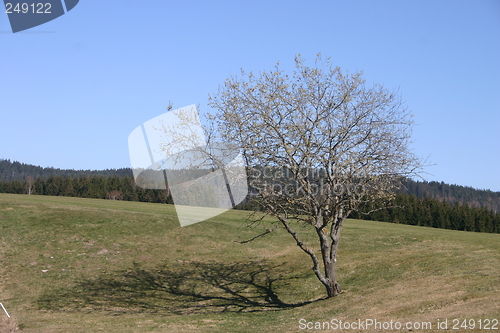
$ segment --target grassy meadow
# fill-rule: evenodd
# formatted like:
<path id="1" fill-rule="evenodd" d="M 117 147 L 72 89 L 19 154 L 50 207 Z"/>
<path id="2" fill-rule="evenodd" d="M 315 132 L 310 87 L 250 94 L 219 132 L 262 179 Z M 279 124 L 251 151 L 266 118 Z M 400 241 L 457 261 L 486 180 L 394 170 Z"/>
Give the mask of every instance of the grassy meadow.
<path id="1" fill-rule="evenodd" d="M 450 327 L 453 319 L 472 319 L 476 322 L 492 319 L 500 320 L 500 235 L 447 230 L 349 219 L 344 225 L 337 264 L 339 281 L 345 292 L 333 299 L 324 299 L 325 291 L 312 272 L 310 260 L 295 244 L 291 236 L 281 229 L 246 244 L 237 243 L 261 233 L 263 226 L 248 229 L 244 222 L 248 212 L 232 210 L 210 220 L 180 228 L 172 205 L 61 197 L 0 194 L 0 300 L 13 318 L 8 319 L 0 308 L 0 332 L 12 332 L 16 327 L 22 332 L 65 333 L 88 332 L 287 332 L 320 331 L 300 328 L 299 322 L 322 322 L 334 319 L 351 322 L 369 319 L 385 322 L 432 322 L 432 330 L 412 329 L 412 332 L 438 332 L 437 323 L 447 320 Z M 353 332 L 382 331 L 371 328 L 362 330 L 335 330 Z M 306 241 L 315 241 L 314 234 L 305 235 Z M 459 326 L 454 332 L 471 331 Z"/>

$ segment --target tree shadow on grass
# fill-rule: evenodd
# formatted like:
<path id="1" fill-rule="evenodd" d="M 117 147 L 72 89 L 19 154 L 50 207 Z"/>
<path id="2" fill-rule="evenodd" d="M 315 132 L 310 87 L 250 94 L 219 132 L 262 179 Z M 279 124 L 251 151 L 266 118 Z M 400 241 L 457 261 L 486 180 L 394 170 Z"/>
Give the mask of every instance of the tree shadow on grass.
<path id="1" fill-rule="evenodd" d="M 46 310 L 66 310 L 109 311 L 117 313 L 142 312 L 150 312 L 179 314 L 229 312 L 250 312 L 276 310 L 298 307 L 314 302 L 287 303 L 281 300 L 276 291 L 276 284 L 286 288 L 287 280 L 301 278 L 297 276 L 280 279 L 280 272 L 283 264 L 271 266 L 261 261 L 252 262 L 220 263 L 186 262 L 172 263 L 153 269 L 145 269 L 136 264 L 129 270 L 111 273 L 98 278 L 79 281 L 73 288 L 62 290 L 52 291 L 41 296 L 38 301 L 39 307 Z"/>

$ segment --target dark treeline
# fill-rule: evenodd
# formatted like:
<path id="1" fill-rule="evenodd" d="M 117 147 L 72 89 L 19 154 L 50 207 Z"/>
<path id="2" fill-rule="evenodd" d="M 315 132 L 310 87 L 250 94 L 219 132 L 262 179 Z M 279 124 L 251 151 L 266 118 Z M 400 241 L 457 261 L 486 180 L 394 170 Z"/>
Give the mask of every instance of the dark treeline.
<path id="1" fill-rule="evenodd" d="M 0 193 L 27 194 L 39 195 L 62 196 L 118 200 L 135 201 L 157 203 L 174 203 L 167 190 L 144 189 L 135 185 L 134 177 L 104 176 L 94 176 L 88 177 L 84 176 L 76 178 L 59 176 L 52 176 L 46 179 L 40 178 L 34 180 L 28 175 L 28 179 L 23 181 L 18 180 L 6 181 L 0 181 Z"/>
<path id="2" fill-rule="evenodd" d="M 375 206 L 369 207 L 362 207 L 362 211 L 375 210 L 368 215 L 354 213 L 350 216 L 354 218 L 458 230 L 500 233 L 500 192 L 494 192 L 487 190 L 477 190 L 473 188 L 436 182 L 418 182 L 408 179 L 404 184 L 406 188 L 397 194 L 391 208 L 379 209 Z M 7 160 L 0 160 L 0 193 L 28 194 L 78 197 L 161 203 L 173 203 L 172 197 L 167 190 L 144 189 L 136 185 L 132 175 L 132 170 L 127 168 L 100 171 L 80 170 L 65 170 L 35 166 Z M 257 204 L 250 200 L 237 206 L 238 209 L 258 210 Z"/>
<path id="3" fill-rule="evenodd" d="M 451 185 L 441 182 L 423 182 L 411 180 L 405 182 L 405 189 L 400 192 L 402 193 L 415 196 L 420 199 L 429 198 L 437 199 L 439 201 L 445 201 L 453 205 L 456 203 L 465 204 L 472 207 L 484 207 L 495 212 L 500 212 L 500 192 L 495 192 L 488 190 L 480 190 L 469 187 L 455 185 Z M 35 180 L 42 178 L 47 180 L 50 177 L 58 176 L 76 178 L 85 177 L 100 176 L 109 177 L 113 176 L 124 177 L 132 177 L 132 170 L 128 168 L 101 170 L 74 170 L 50 168 L 46 168 L 3 159 L 0 159 L 0 182 L 17 180 L 20 181 L 25 181 L 30 177 Z"/>
<path id="4" fill-rule="evenodd" d="M 484 207 L 472 207 L 467 204 L 457 202 L 453 204 L 428 197 L 421 199 L 414 195 L 403 194 L 401 193 L 396 195 L 395 200 L 391 203 L 390 208 L 379 209 L 376 204 L 368 206 L 362 207 L 361 211 L 367 212 L 372 211 L 370 214 L 353 213 L 350 217 L 354 218 L 404 224 L 456 230 L 495 233 L 500 233 L 500 213 L 497 213 Z"/>
<path id="5" fill-rule="evenodd" d="M 480 190 L 469 187 L 454 185 L 450 185 L 443 182 L 417 182 L 413 180 L 408 180 L 404 182 L 405 190 L 404 188 L 401 192 L 406 194 L 413 195 L 420 199 L 431 198 L 441 201 L 445 201 L 453 205 L 456 203 L 467 204 L 473 207 L 484 207 L 495 212 L 500 212 L 500 192 L 494 192 L 490 190 Z"/>
<path id="6" fill-rule="evenodd" d="M 496 213 L 484 207 L 472 207 L 466 204 L 457 203 L 453 204 L 428 197 L 422 199 L 412 195 L 398 193 L 390 208 L 378 209 L 376 204 L 369 207 L 361 207 L 361 211 L 374 211 L 367 215 L 355 212 L 349 217 L 361 219 L 458 230 L 495 233 L 500 233 L 500 213 Z M 28 194 L 39 195 L 64 196 L 159 203 L 173 203 L 172 197 L 167 190 L 158 190 L 146 189 L 136 186 L 133 177 L 123 177 L 113 176 L 109 177 L 99 176 L 73 178 L 58 176 L 52 176 L 47 179 L 39 178 L 33 181 L 29 180 L 21 181 L 17 180 L 0 182 L 0 193 Z M 250 200 L 245 203 L 239 205 L 239 209 L 253 210 L 258 209 L 257 205 Z"/>
<path id="7" fill-rule="evenodd" d="M 126 177 L 124 176 L 132 177 L 132 170 L 129 168 L 98 170 L 83 170 L 61 169 L 50 167 L 46 168 L 22 163 L 16 161 L 12 162 L 10 160 L 0 159 L 0 181 L 10 181 L 15 180 L 24 181 L 29 177 L 36 179 L 42 178 L 45 179 L 56 176 L 69 177 L 75 178 L 80 177 L 102 176 L 107 177 L 113 176 Z"/>
<path id="8" fill-rule="evenodd" d="M 496 212 L 500 212 L 500 192 L 495 192 L 488 190 L 480 190 L 470 187 L 455 185 L 450 185 L 443 182 L 422 182 L 409 179 L 404 183 L 405 188 L 400 192 L 406 194 L 413 195 L 420 199 L 431 198 L 441 201 L 445 200 L 451 204 L 459 203 L 468 205 L 474 207 L 483 207 Z M 128 168 L 101 170 L 74 170 L 50 168 L 46 168 L 18 162 L 12 162 L 9 160 L 0 159 L 0 181 L 9 181 L 14 180 L 25 181 L 29 176 L 36 180 L 40 178 L 47 179 L 54 176 L 58 176 L 76 178 L 98 176 L 109 177 L 113 176 L 124 177 L 132 177 L 132 170 Z"/>

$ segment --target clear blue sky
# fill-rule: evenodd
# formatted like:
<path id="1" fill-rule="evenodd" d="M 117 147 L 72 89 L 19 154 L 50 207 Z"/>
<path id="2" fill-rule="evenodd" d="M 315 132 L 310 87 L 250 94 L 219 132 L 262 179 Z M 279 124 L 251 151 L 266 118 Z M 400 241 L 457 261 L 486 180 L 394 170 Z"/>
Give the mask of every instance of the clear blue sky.
<path id="1" fill-rule="evenodd" d="M 284 69 L 291 68 L 294 56 L 299 53 L 312 62 L 318 52 L 331 57 L 333 63 L 351 72 L 363 70 L 367 81 L 382 83 L 388 88 L 398 88 L 406 104 L 412 111 L 418 124 L 414 132 L 414 151 L 436 165 L 427 168 L 425 179 L 500 191 L 500 0 L 398 1 L 171 1 L 163 0 L 127 1 L 111 0 L 99 1 L 82 0 L 74 9 L 62 17 L 24 32 L 12 34 L 5 11 L 0 11 L 0 157 L 46 167 L 81 169 L 97 169 L 130 167 L 127 139 L 131 131 L 142 123 L 165 112 L 169 100 L 177 107 L 198 103 L 205 112 L 208 93 L 215 92 L 223 80 L 241 69 L 258 71 L 272 68 L 278 60 Z"/>

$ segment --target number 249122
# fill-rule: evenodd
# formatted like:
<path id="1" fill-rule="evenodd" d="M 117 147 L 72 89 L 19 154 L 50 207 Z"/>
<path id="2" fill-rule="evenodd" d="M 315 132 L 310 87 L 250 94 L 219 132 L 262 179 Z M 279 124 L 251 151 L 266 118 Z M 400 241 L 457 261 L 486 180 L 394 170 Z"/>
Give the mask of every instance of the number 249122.
<path id="1" fill-rule="evenodd" d="M 14 5 L 15 4 L 9 3 L 5 3 L 6 9 L 6 13 L 8 14 L 17 13 L 21 13 L 26 14 L 24 13 L 46 14 L 50 14 L 51 12 L 51 3 L 30 3 L 32 4 L 24 3 L 18 3 Z"/>

